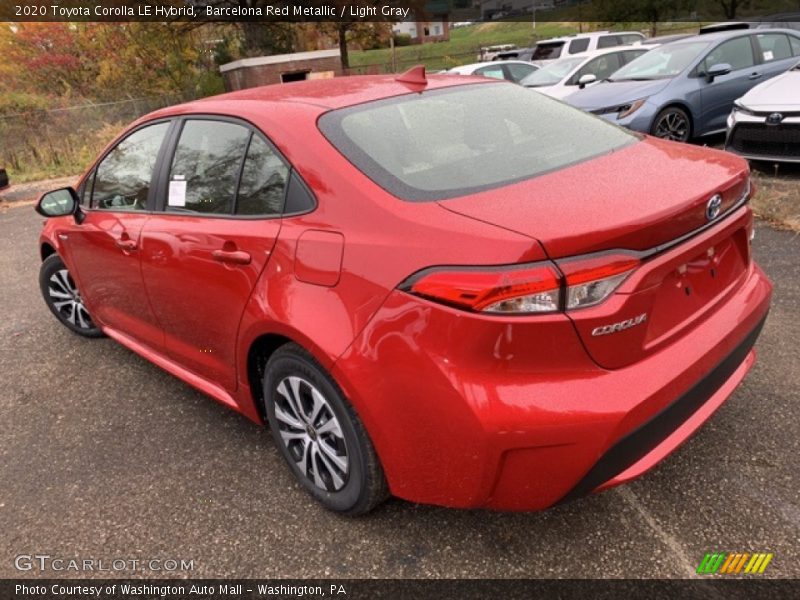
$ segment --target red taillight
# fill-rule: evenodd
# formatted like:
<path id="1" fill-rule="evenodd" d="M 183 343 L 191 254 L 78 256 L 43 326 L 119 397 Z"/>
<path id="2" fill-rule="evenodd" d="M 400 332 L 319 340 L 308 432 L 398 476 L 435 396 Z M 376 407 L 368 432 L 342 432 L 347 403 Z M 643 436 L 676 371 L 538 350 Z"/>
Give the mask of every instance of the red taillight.
<path id="1" fill-rule="evenodd" d="M 564 275 L 567 290 L 565 301 L 565 309 L 572 310 L 592 306 L 604 301 L 627 277 L 640 263 L 639 259 L 632 255 L 620 253 L 621 254 L 605 254 L 558 261 L 558 265 Z"/>
<path id="2" fill-rule="evenodd" d="M 407 291 L 426 298 L 473 311 L 496 313 L 537 313 L 558 311 L 560 307 L 560 277 L 550 264 L 537 264 L 517 267 L 490 268 L 430 270 L 403 287 Z"/>
<path id="3" fill-rule="evenodd" d="M 606 299 L 639 264 L 639 260 L 628 254 L 607 254 L 558 261 L 558 270 L 552 263 L 546 262 L 518 266 L 465 268 L 453 267 L 432 268 L 415 275 L 399 287 L 405 291 L 435 301 L 471 311 L 498 314 L 538 314 L 577 309 L 595 305 Z"/>

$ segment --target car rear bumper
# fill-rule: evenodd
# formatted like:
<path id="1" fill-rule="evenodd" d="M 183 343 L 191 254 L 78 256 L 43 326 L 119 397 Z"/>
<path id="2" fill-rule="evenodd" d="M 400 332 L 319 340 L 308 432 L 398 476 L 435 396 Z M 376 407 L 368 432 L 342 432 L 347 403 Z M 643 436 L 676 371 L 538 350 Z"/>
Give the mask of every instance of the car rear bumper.
<path id="1" fill-rule="evenodd" d="M 740 287 L 688 334 L 637 363 L 615 370 L 602 369 L 587 356 L 566 316 L 560 315 L 504 320 L 468 315 L 395 291 L 350 349 L 336 362 L 333 373 L 365 422 L 381 459 L 393 494 L 409 500 L 455 507 L 486 507 L 503 510 L 538 510 L 609 487 L 641 475 L 685 441 L 729 396 L 755 361 L 752 347 L 770 308 L 771 284 L 759 268 L 751 263 Z"/>

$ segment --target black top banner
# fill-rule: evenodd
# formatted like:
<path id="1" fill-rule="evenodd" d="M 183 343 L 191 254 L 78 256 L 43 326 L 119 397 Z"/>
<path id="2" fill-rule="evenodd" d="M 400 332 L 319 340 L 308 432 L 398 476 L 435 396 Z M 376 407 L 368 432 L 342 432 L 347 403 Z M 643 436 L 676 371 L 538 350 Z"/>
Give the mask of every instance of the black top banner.
<path id="1" fill-rule="evenodd" d="M 115 22 L 134 21 L 227 22 L 240 21 L 273 22 L 385 22 L 444 20 L 451 22 L 499 21 L 620 22 L 640 22 L 649 23 L 675 21 L 701 22 L 716 21 L 759 21 L 778 26 L 782 23 L 800 22 L 800 3 L 796 0 L 776 0 L 753 7 L 754 3 L 741 0 L 303 0 L 292 2 L 271 0 L 4 0 L 0 9 L 0 20 L 14 22 L 48 21 L 59 22 Z"/>

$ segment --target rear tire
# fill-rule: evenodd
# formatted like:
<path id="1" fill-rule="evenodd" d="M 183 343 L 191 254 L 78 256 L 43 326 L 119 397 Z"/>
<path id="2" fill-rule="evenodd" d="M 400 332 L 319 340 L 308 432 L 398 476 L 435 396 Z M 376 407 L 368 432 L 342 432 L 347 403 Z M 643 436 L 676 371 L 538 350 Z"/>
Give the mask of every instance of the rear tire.
<path id="1" fill-rule="evenodd" d="M 319 363 L 300 346 L 290 343 L 279 348 L 270 358 L 266 366 L 263 387 L 267 418 L 274 441 L 300 485 L 327 509 L 349 516 L 363 515 L 388 498 L 388 487 L 379 459 L 360 419 L 335 382 Z"/>
<path id="2" fill-rule="evenodd" d="M 656 137 L 675 141 L 686 142 L 690 141 L 692 134 L 692 127 L 691 120 L 687 112 L 681 108 L 676 106 L 672 106 L 664 109 L 657 115 L 653 122 L 651 129 L 651 134 Z"/>
<path id="3" fill-rule="evenodd" d="M 93 322 L 74 281 L 66 266 L 57 254 L 53 254 L 44 260 L 40 268 L 39 281 L 41 292 L 47 305 L 50 310 L 62 324 L 73 332 L 84 337 L 95 338 L 104 336 L 102 330 Z"/>

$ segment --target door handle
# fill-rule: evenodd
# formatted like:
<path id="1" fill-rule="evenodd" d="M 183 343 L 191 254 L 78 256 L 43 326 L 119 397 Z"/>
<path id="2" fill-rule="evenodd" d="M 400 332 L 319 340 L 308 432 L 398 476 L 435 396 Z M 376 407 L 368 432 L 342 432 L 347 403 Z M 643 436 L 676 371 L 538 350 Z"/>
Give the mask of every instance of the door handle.
<path id="1" fill-rule="evenodd" d="M 133 251 L 137 249 L 137 245 L 136 241 L 129 239 L 119 239 L 115 241 L 117 247 L 124 251 Z"/>
<path id="2" fill-rule="evenodd" d="M 251 262 L 251 255 L 247 252 L 239 250 L 214 250 L 212 253 L 214 260 L 224 263 L 246 265 Z"/>
<path id="3" fill-rule="evenodd" d="M 751 74 L 748 77 L 749 80 L 753 80 L 757 79 L 761 77 L 761 73 L 755 72 Z"/>

